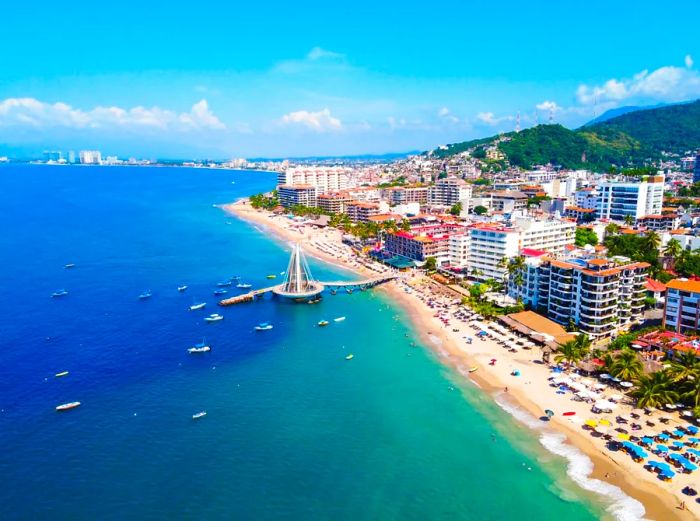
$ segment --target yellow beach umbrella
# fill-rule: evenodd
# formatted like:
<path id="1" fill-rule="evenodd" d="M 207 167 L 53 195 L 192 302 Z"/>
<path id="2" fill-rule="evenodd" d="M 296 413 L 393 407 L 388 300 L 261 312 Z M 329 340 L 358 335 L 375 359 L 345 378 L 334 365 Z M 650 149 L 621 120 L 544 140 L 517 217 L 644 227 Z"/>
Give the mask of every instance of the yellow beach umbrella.
<path id="1" fill-rule="evenodd" d="M 626 440 L 626 441 L 630 439 L 630 437 L 628 434 L 620 433 L 618 434 L 618 438 L 622 440 Z"/>
<path id="2" fill-rule="evenodd" d="M 585 425 L 586 425 L 590 427 L 596 427 L 598 424 L 599 423 L 595 420 L 591 419 L 585 421 Z"/>
<path id="3" fill-rule="evenodd" d="M 611 426 L 611 424 L 610 420 L 605 419 L 601 419 L 599 422 L 600 426 L 601 425 Z"/>

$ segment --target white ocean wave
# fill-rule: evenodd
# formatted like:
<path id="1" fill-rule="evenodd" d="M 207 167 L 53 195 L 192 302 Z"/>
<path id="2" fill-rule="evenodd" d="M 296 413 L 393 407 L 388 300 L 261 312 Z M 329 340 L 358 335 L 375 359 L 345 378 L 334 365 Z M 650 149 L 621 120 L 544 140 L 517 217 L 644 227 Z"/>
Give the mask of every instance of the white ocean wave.
<path id="1" fill-rule="evenodd" d="M 606 510 L 619 521 L 640 521 L 644 520 L 645 509 L 642 503 L 624 493 L 618 486 L 590 477 L 594 466 L 592 460 L 580 450 L 572 445 L 566 443 L 566 436 L 547 428 L 542 422 L 524 410 L 497 398 L 496 403 L 520 422 L 531 428 L 540 432 L 539 440 L 542 446 L 550 452 L 567 460 L 567 473 L 570 478 L 585 490 L 601 495 L 607 504 Z"/>

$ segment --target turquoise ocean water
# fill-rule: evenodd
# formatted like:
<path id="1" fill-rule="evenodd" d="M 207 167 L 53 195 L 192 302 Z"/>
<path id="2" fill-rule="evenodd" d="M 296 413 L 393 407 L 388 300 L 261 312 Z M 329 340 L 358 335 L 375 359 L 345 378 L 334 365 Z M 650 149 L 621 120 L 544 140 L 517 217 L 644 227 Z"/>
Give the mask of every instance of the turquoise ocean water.
<path id="1" fill-rule="evenodd" d="M 317 305 L 283 303 L 267 298 L 255 303 L 218 310 L 212 293 L 217 282 L 236 275 L 258 287 L 268 283 L 264 275 L 285 270 L 289 247 L 211 206 L 272 187 L 273 174 L 192 169 L 5 166 L 0 167 L 2 280 L 0 372 L 0 506 L 2 519 L 141 520 L 181 519 L 290 520 L 479 520 L 530 519 L 580 521 L 600 518 L 604 508 L 580 491 L 566 475 L 566 460 L 548 454 L 534 435 L 463 379 L 440 365 L 430 351 L 409 346 L 416 335 L 401 312 L 379 293 L 327 296 Z M 204 324 L 205 313 L 187 311 L 195 299 L 207 301 L 207 313 L 222 311 L 224 322 Z M 348 274 L 311 260 L 315 276 L 336 279 Z M 201 356 L 188 355 L 186 349 L 206 337 L 213 351 Z M 80 400 L 82 407 L 62 414 L 54 411 L 56 404 Z M 274 330 L 257 334 L 252 327 L 263 320 L 273 323 Z M 315 323 L 340 316 L 348 319 L 321 329 Z M 52 300 L 50 293 L 62 287 L 70 295 Z M 150 288 L 153 298 L 140 302 L 137 296 Z M 209 415 L 195 422 L 190 417 L 202 409 Z M 190 285 L 182 295 L 175 288 L 181 283 Z M 68 370 L 67 378 L 54 378 L 55 373 Z"/>

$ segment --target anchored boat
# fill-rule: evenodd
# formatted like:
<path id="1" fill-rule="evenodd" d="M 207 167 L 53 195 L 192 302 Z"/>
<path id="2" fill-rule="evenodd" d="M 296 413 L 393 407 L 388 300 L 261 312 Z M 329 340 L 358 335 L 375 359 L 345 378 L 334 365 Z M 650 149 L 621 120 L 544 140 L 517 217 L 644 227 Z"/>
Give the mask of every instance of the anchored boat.
<path id="1" fill-rule="evenodd" d="M 59 405 L 54 409 L 57 411 L 64 411 L 68 410 L 73 409 L 80 406 L 81 402 L 77 401 L 75 402 L 71 402 Z"/>

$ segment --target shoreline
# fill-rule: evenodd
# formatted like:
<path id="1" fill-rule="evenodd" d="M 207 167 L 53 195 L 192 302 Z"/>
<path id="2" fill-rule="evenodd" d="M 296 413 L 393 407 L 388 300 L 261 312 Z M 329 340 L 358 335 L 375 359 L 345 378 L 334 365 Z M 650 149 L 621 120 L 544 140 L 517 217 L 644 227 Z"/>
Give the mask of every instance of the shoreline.
<path id="1" fill-rule="evenodd" d="M 548 381 L 549 369 L 545 366 L 533 363 L 537 350 L 528 353 L 521 351 L 514 355 L 489 340 L 483 341 L 475 340 L 468 346 L 433 316 L 434 311 L 415 294 L 423 287 L 437 284 L 424 278 L 416 278 L 408 281 L 387 283 L 378 288 L 405 312 L 417 334 L 439 363 L 453 371 L 456 377 L 465 379 L 479 387 L 481 392 L 530 431 L 535 433 L 543 449 L 567 460 L 567 475 L 593 500 L 599 503 L 610 516 L 617 519 L 687 520 L 700 518 L 700 505 L 680 494 L 680 488 L 661 482 L 624 454 L 606 451 L 580 426 L 557 414 L 547 423 L 539 420 L 544 408 L 555 408 L 553 403 L 557 402 L 556 410 L 577 410 L 577 418 L 588 417 L 587 405 L 558 396 L 554 397 Z M 254 209 L 243 200 L 219 206 L 226 213 L 264 228 L 275 238 L 299 243 L 309 255 L 358 275 L 376 275 L 353 258 L 331 255 L 319 247 L 319 241 L 339 242 L 342 235 L 338 230 L 328 229 L 319 232 L 291 230 L 283 225 L 285 217 L 275 217 Z M 514 367 L 526 376 L 515 380 L 509 374 Z M 460 333 L 475 334 L 461 324 L 454 324 Z M 685 500 L 688 510 L 682 511 L 676 505 Z M 487 361 L 493 357 L 498 357 L 498 363 L 492 367 Z M 476 372 L 468 372 L 468 367 L 477 367 Z M 405 290 L 409 287 L 414 288 L 409 295 Z M 580 465 L 575 469 L 574 460 Z"/>

